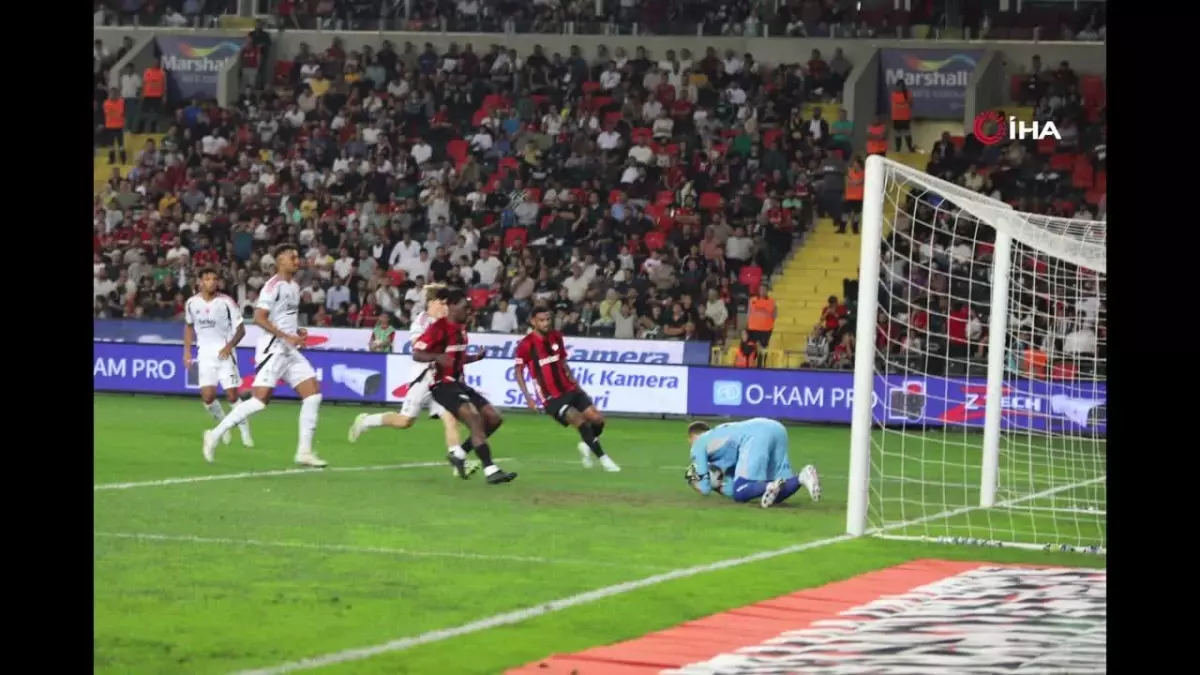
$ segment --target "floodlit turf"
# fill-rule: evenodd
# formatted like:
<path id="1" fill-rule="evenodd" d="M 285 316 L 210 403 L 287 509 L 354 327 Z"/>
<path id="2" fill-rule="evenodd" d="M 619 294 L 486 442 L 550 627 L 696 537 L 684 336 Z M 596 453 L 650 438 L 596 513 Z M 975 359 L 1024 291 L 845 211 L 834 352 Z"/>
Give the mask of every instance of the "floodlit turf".
<path id="1" fill-rule="evenodd" d="M 514 484 L 498 486 L 454 479 L 444 464 L 440 422 L 423 422 L 410 431 L 370 430 L 353 446 L 346 441 L 347 426 L 363 408 L 325 405 L 316 448 L 335 468 L 394 466 L 375 470 L 336 470 L 95 490 L 95 673 L 231 673 L 412 637 L 655 574 L 837 536 L 844 531 L 848 429 L 793 427 L 792 464 L 816 463 L 822 470 L 826 499 L 814 506 L 802 494 L 784 508 L 766 510 L 698 496 L 683 483 L 687 452 L 683 422 L 612 419 L 602 440 L 625 470 L 617 475 L 579 468 L 574 437 L 547 418 L 513 413 L 492 444 L 505 467 L 522 474 Z M 1103 566 L 1103 557 L 869 540 L 847 542 L 655 585 L 519 623 L 315 671 L 361 675 L 493 674 L 546 655 L 627 639 L 698 617 L 921 557 Z M 212 422 L 196 399 L 95 396 L 95 485 L 289 469 L 296 437 L 296 405 L 280 402 L 253 419 L 256 449 L 222 445 L 211 467 L 200 458 L 200 432 Z"/>

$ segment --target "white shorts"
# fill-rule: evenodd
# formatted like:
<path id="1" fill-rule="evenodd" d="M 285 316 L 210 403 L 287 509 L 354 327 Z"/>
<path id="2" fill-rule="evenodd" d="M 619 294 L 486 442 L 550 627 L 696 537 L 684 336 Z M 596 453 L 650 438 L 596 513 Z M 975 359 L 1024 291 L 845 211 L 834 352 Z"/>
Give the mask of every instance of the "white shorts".
<path id="1" fill-rule="evenodd" d="M 241 379 L 236 360 L 236 354 L 227 359 L 221 360 L 215 355 L 200 355 L 197 359 L 197 383 L 200 388 L 206 388 L 219 386 L 225 390 L 236 390 L 241 387 Z"/>
<path id="2" fill-rule="evenodd" d="M 256 357 L 256 374 L 253 384 L 253 388 L 274 388 L 281 380 L 293 388 L 303 382 L 317 377 L 316 372 L 305 356 L 299 351 L 291 350 L 278 352 Z"/>
<path id="3" fill-rule="evenodd" d="M 428 408 L 431 417 L 440 417 L 445 409 L 433 399 L 427 376 L 409 387 L 402 405 L 400 414 L 411 419 L 417 419 L 422 409 Z"/>

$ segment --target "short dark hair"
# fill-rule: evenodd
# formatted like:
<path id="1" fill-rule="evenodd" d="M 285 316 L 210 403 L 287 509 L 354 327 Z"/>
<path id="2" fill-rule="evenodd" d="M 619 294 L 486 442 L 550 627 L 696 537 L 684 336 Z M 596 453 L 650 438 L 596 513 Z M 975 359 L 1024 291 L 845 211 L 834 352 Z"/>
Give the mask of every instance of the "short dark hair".
<path id="1" fill-rule="evenodd" d="M 297 245 L 290 243 L 283 243 L 276 246 L 272 253 L 272 256 L 277 258 L 281 255 L 290 251 L 293 251 L 299 254 L 299 250 Z"/>
<path id="2" fill-rule="evenodd" d="M 540 304 L 535 306 L 532 310 L 530 314 L 531 319 L 539 314 L 552 313 L 552 308 L 549 306 Z"/>
<path id="3" fill-rule="evenodd" d="M 689 435 L 696 435 L 704 433 L 712 429 L 708 423 L 701 421 L 695 421 L 689 424 L 688 431 Z"/>
<path id="4" fill-rule="evenodd" d="M 219 272 L 214 268 L 210 266 L 207 266 L 199 270 L 197 278 L 201 279 L 206 276 L 211 274 L 220 277 Z"/>
<path id="5" fill-rule="evenodd" d="M 442 301 L 451 306 L 456 305 L 466 299 L 466 294 L 462 289 L 455 287 L 449 287 L 438 290 L 437 299 Z"/>

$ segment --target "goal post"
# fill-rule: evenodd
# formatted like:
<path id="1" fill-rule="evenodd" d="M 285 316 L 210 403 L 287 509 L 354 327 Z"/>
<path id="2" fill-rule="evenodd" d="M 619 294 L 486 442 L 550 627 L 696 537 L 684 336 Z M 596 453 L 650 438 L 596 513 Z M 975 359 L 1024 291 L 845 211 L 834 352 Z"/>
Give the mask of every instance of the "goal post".
<path id="1" fill-rule="evenodd" d="M 1024 213 L 997 199 L 876 155 L 867 159 L 862 220 L 862 245 L 856 314 L 854 386 L 846 531 L 891 538 L 1104 552 L 1106 543 L 1106 467 L 1105 222 Z M 1079 196 L 1060 191 L 1062 202 Z"/>

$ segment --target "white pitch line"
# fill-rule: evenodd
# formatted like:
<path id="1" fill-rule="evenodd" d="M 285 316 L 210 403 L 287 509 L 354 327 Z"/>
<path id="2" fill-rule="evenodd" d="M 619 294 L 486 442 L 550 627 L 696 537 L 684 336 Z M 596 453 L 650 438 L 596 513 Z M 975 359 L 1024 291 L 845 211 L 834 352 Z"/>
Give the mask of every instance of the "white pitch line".
<path id="1" fill-rule="evenodd" d="M 430 631 L 416 636 L 402 638 L 372 646 L 350 649 L 264 668 L 240 671 L 233 675 L 280 675 L 362 660 L 419 646 L 455 638 L 501 626 L 516 624 L 531 619 L 671 581 L 690 577 L 823 547 L 854 539 L 851 534 L 837 536 L 750 555 L 679 569 L 570 596 L 535 606 L 504 613 L 452 628 Z M 951 517 L 982 509 L 982 507 L 966 507 L 873 529 L 870 533 L 881 533 Z M 1107 477 L 1102 477 L 1079 483 L 1051 489 L 1006 502 L 997 503 L 997 507 L 1004 507 L 1098 482 Z"/>
<path id="2" fill-rule="evenodd" d="M 326 473 L 377 471 L 443 467 L 450 468 L 446 462 L 415 462 L 408 463 L 384 465 L 336 467 L 322 469 L 310 468 L 296 468 L 184 477 L 132 482 L 98 484 L 94 485 L 94 492 L 112 490 L 123 490 L 146 487 L 155 487 L 216 481 Z M 507 461 L 507 458 L 500 458 L 495 461 Z"/>
<path id="3" fill-rule="evenodd" d="M 349 545 L 225 538 L 215 538 L 185 535 L 172 535 L 149 533 L 95 532 L 93 537 L 151 542 L 171 542 L 242 547 L 296 549 L 333 552 L 386 555 L 390 556 L 452 558 L 485 561 L 517 562 L 553 565 L 580 565 L 592 567 L 608 567 L 630 569 L 664 569 L 660 567 L 652 566 L 511 555 L 445 551 L 426 551 L 380 547 L 366 547 Z"/>

